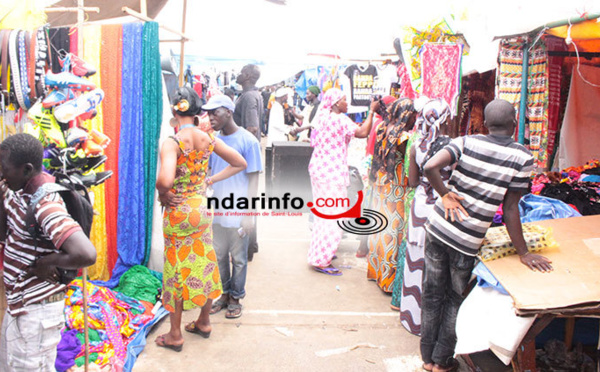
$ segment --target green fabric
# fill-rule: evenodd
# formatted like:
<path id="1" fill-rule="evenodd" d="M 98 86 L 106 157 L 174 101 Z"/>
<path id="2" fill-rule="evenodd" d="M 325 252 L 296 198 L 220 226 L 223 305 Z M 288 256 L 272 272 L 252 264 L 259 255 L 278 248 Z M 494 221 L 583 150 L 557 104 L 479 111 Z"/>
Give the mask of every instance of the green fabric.
<path id="1" fill-rule="evenodd" d="M 99 334 L 97 330 L 89 328 L 88 329 L 88 334 L 90 345 L 96 345 L 102 342 L 102 341 Z M 82 346 L 83 345 L 84 345 L 85 340 L 84 339 L 84 335 L 83 331 L 81 331 L 76 334 L 76 336 L 80 341 Z"/>
<path id="2" fill-rule="evenodd" d="M 85 355 L 82 356 L 75 359 L 75 363 L 77 367 L 82 367 L 85 363 Z M 89 356 L 89 362 L 91 363 L 95 363 L 95 362 L 98 358 L 98 353 L 90 353 Z"/>
<path id="3" fill-rule="evenodd" d="M 318 96 L 320 92 L 320 90 L 318 86 L 313 85 L 313 86 L 308 87 L 308 90 L 312 92 L 314 95 Z"/>
<path id="4" fill-rule="evenodd" d="M 154 276 L 149 269 L 144 266 L 136 265 L 131 268 L 121 276 L 118 286 L 113 289 L 127 296 L 140 300 L 146 301 L 155 304 L 156 302 L 156 296 L 162 285 L 161 281 Z"/>
<path id="5" fill-rule="evenodd" d="M 157 169 L 157 159 L 160 130 L 162 119 L 162 107 L 163 103 L 162 92 L 162 78 L 159 47 L 158 22 L 146 22 L 143 27 L 142 44 L 142 79 L 143 95 L 142 99 L 143 115 L 144 161 L 145 223 L 146 228 L 144 266 L 149 261 L 152 238 L 153 213 L 155 198 L 155 185 Z"/>
<path id="6" fill-rule="evenodd" d="M 393 286 L 391 305 L 398 308 L 400 307 L 402 288 L 402 280 L 404 271 L 405 257 L 397 260 L 397 272 Z M 406 221 L 403 238 L 399 252 L 406 252 L 407 239 L 407 230 L 410 216 L 413 197 L 415 192 L 415 188 L 407 187 L 404 202 Z M 409 175 L 410 151 L 413 144 L 420 136 L 419 132 L 415 130 L 409 139 L 407 143 L 403 170 L 406 177 Z"/>

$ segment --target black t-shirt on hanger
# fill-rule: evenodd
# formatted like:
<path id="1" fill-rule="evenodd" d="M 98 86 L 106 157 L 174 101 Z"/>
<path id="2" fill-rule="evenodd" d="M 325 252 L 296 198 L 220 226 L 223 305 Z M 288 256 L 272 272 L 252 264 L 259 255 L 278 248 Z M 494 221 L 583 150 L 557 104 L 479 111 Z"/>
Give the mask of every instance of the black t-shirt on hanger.
<path id="1" fill-rule="evenodd" d="M 352 96 L 351 105 L 354 106 L 369 106 L 371 101 L 371 97 L 376 76 L 377 76 L 377 70 L 375 66 L 369 64 L 366 68 L 362 68 L 355 64 L 350 66 L 346 69 L 345 74 L 350 79 L 351 87 L 351 98 Z"/>

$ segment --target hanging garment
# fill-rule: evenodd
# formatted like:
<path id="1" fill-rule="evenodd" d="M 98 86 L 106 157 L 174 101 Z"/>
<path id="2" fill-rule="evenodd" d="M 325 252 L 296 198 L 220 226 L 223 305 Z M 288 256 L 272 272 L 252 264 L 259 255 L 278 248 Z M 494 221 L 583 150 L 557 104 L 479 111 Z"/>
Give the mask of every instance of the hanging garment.
<path id="1" fill-rule="evenodd" d="M 458 44 L 442 44 L 426 43 L 423 47 L 421 52 L 422 64 L 422 94 L 427 97 L 432 98 L 441 98 L 450 106 L 452 115 L 455 116 L 457 112 L 457 102 L 460 91 L 461 83 L 461 73 L 462 45 Z"/>
<path id="2" fill-rule="evenodd" d="M 345 70 L 344 74 L 350 79 L 351 89 L 351 106 L 369 106 L 371 101 L 375 79 L 377 76 L 377 70 L 375 66 L 369 65 L 365 67 L 361 67 L 357 65 L 351 65 Z"/>

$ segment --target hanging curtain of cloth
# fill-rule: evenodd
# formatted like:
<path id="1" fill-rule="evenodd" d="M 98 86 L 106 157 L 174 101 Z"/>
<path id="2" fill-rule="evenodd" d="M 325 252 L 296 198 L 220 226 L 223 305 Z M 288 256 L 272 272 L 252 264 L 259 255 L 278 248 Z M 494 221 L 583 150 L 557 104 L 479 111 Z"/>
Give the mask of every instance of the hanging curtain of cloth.
<path id="1" fill-rule="evenodd" d="M 94 195 L 94 209 L 98 214 L 94 216 L 91 232 L 90 239 L 96 248 L 97 254 L 96 263 L 89 270 L 90 279 L 95 280 L 107 280 L 109 276 L 107 265 L 107 245 L 106 222 L 105 193 L 105 187 L 103 184 L 91 187 L 91 191 Z M 87 63 L 97 68 L 98 71 L 87 79 L 94 83 L 98 88 L 102 88 L 101 79 L 101 60 L 100 56 L 101 52 L 101 44 L 102 38 L 100 25 L 91 25 L 84 27 L 79 31 L 81 37 L 85 40 L 81 56 Z M 91 131 L 93 129 L 103 133 L 103 103 L 96 108 L 97 114 L 92 120 L 84 122 L 84 126 Z M 104 164 L 94 170 L 100 172 L 104 171 Z"/>
<path id="2" fill-rule="evenodd" d="M 499 64 L 497 71 L 497 80 L 496 97 L 510 102 L 514 106 L 518 117 L 521 95 L 522 68 L 523 56 L 523 41 L 519 39 L 513 41 L 505 40 L 501 40 L 498 60 Z"/>
<path id="3" fill-rule="evenodd" d="M 102 85 L 105 92 L 105 97 L 102 103 L 104 123 L 104 134 L 112 140 L 105 150 L 107 158 L 105 165 L 106 170 L 112 170 L 114 175 L 105 182 L 106 229 L 107 245 L 107 266 L 108 272 L 112 272 L 117 260 L 117 227 L 119 183 L 119 138 L 121 119 L 121 91 L 123 31 L 121 25 L 102 25 L 101 65 L 100 63 Z"/>
<path id="4" fill-rule="evenodd" d="M 122 274 L 132 266 L 143 263 L 145 252 L 145 238 L 144 155 L 143 120 L 142 103 L 142 75 L 139 70 L 142 63 L 142 37 L 143 27 L 142 23 L 132 23 L 123 25 L 122 73 L 121 100 L 121 120 L 119 154 L 119 179 L 117 243 L 118 258 L 110 280 L 104 284 L 111 288 L 116 286 Z"/>
<path id="5" fill-rule="evenodd" d="M 424 96 L 431 98 L 441 98 L 449 105 L 453 116 L 457 115 L 457 102 L 461 87 L 461 74 L 462 44 L 446 44 L 426 43 L 421 50 L 422 84 L 422 91 Z"/>
<path id="6" fill-rule="evenodd" d="M 152 238 L 152 225 L 154 204 L 156 200 L 155 191 L 155 185 L 157 168 L 158 141 L 160 134 L 160 130 L 162 119 L 162 76 L 158 37 L 158 22 L 146 22 L 143 27 L 142 52 L 143 130 L 144 171 L 145 185 L 144 189 L 145 195 L 145 226 L 149 227 L 145 231 L 145 251 L 143 265 L 147 264 L 150 257 Z"/>

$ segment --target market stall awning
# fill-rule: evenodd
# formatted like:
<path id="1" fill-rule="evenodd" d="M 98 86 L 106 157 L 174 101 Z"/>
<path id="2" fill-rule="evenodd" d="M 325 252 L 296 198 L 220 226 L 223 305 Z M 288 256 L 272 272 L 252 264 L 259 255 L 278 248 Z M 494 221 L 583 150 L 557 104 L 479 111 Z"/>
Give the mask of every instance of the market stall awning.
<path id="1" fill-rule="evenodd" d="M 100 13 L 87 13 L 86 17 L 86 21 L 98 21 L 112 18 L 123 17 L 122 7 L 128 7 L 137 12 L 141 12 L 140 7 L 140 0 L 134 0 L 108 1 L 102 0 L 85 0 L 85 7 L 99 7 Z M 63 12 L 59 13 L 48 13 L 48 22 L 54 27 L 59 26 L 72 25 L 77 23 L 77 13 L 73 12 Z M 147 6 L 147 13 L 148 17 L 152 18 L 156 17 L 169 0 L 146 0 Z M 77 0 L 60 0 L 51 5 L 54 7 L 77 7 Z"/>

